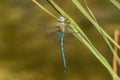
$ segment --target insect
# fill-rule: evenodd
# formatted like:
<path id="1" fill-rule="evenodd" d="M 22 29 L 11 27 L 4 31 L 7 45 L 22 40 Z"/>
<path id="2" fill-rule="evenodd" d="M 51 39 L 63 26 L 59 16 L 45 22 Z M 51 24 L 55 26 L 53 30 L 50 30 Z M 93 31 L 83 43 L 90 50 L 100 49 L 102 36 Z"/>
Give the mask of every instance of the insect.
<path id="1" fill-rule="evenodd" d="M 65 19 L 62 17 L 58 18 L 59 25 L 58 23 L 57 30 L 61 33 L 59 34 L 60 36 L 60 44 L 61 50 L 62 58 L 64 65 L 64 70 L 66 70 L 66 61 L 64 51 L 64 41 L 63 43 L 64 39 L 65 26 L 65 22 L 64 24 Z"/>
<path id="2" fill-rule="evenodd" d="M 58 33 L 59 35 L 60 46 L 61 50 L 61 54 L 64 66 L 64 70 L 66 70 L 67 66 L 66 64 L 66 60 L 64 52 L 64 37 L 68 37 L 67 40 L 70 40 L 71 34 L 72 33 L 68 31 L 68 28 L 70 27 L 67 26 L 65 18 L 61 16 L 62 17 L 59 17 L 57 21 L 58 21 L 58 23 L 55 27 L 51 27 L 53 30 L 52 34 L 54 34 Z M 47 36 L 49 39 L 50 36 L 48 32 Z M 70 34 L 70 35 L 69 36 L 69 34 Z M 58 35 L 57 36 L 58 38 Z M 72 38 L 71 37 L 71 39 L 72 39 Z"/>

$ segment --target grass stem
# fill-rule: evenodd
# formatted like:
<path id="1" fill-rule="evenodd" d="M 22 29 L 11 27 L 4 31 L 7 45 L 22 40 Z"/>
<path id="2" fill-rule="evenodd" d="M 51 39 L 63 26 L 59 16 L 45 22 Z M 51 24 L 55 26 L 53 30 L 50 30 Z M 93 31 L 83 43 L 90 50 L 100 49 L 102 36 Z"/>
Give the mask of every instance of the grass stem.
<path id="1" fill-rule="evenodd" d="M 58 18 L 49 11 L 45 8 L 39 3 L 35 0 L 31 0 L 42 9 L 51 16 L 56 19 Z"/>

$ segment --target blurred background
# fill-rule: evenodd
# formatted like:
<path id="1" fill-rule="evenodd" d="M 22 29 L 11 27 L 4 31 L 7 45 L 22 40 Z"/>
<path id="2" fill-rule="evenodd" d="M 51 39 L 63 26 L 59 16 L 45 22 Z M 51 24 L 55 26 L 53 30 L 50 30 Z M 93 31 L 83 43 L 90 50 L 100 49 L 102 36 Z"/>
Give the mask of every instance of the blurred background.
<path id="1" fill-rule="evenodd" d="M 65 42 L 65 54 L 67 62 L 67 68 L 66 72 L 64 72 L 62 59 L 61 58 L 61 54 L 59 42 L 55 42 L 51 40 L 49 40 L 45 38 L 43 33 L 38 28 L 39 24 L 43 26 L 54 26 L 58 22 L 57 21 L 46 13 L 34 3 L 30 0 L 0 0 L 0 80 L 112 80 L 112 78 L 108 71 L 106 69 L 96 58 L 90 51 L 86 46 L 79 41 L 78 40 L 70 42 Z M 71 0 L 53 0 L 67 13 L 71 16 L 82 29 L 90 39 L 96 47 L 109 62 L 112 66 L 112 54 L 110 50 L 105 42 L 101 36 L 95 28 L 74 5 Z M 113 37 L 115 29 L 116 30 L 120 30 L 120 11 L 109 1 L 111 0 L 87 0 L 88 5 L 89 7 L 93 12 L 95 16 L 99 23 L 106 32 L 112 37 Z M 54 14 L 59 17 L 60 15 L 48 4 L 46 0 L 39 0 L 38 2 L 40 3 Z M 79 0 L 82 4 L 85 7 L 82 1 Z"/>

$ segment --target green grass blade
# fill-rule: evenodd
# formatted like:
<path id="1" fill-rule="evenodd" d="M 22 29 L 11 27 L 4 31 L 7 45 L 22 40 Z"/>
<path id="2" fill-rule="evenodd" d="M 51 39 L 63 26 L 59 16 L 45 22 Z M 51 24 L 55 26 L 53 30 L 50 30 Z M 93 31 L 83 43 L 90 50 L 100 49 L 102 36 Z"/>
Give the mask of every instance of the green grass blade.
<path id="1" fill-rule="evenodd" d="M 95 47 L 91 47 L 91 46 L 80 34 L 79 36 L 77 35 L 74 36 L 78 37 L 79 40 L 84 43 L 84 46 L 85 44 L 87 48 L 88 47 L 91 51 L 101 63 L 105 66 L 112 76 L 115 74 L 112 68 L 105 58 L 100 54 L 101 53 L 97 51 Z M 116 80 L 120 80 L 120 79 L 116 74 Z"/>
<path id="2" fill-rule="evenodd" d="M 101 34 L 103 36 L 104 35 L 115 45 L 120 49 L 120 45 L 119 45 L 106 33 L 95 20 L 92 18 L 82 6 L 79 2 L 78 0 L 72 0 L 75 5 L 86 17 L 86 19 L 87 17 L 89 21 L 90 19 L 90 21 L 96 28 Z"/>
<path id="3" fill-rule="evenodd" d="M 118 1 L 114 0 L 110 0 L 119 10 L 120 8 L 120 3 Z"/>
<path id="4" fill-rule="evenodd" d="M 86 7 L 87 7 L 87 9 L 89 12 L 91 16 L 96 22 L 97 23 L 98 23 L 94 15 L 91 10 L 88 6 L 86 1 L 84 0 L 82 1 L 84 2 Z M 111 44 L 110 43 L 110 42 L 104 34 L 103 37 L 108 45 L 113 54 L 113 56 L 115 52 Z M 118 64 L 120 65 L 120 57 L 119 59 L 118 55 L 115 55 L 117 59 Z"/>
<path id="5" fill-rule="evenodd" d="M 35 0 L 31 0 L 43 10 L 51 16 L 56 19 L 57 19 L 57 17 L 45 8 Z"/>
<path id="6" fill-rule="evenodd" d="M 85 9 L 80 5 L 80 3 L 77 1 L 77 2 L 75 2 L 75 4 L 82 11 L 88 15 L 86 17 L 88 17 L 89 15 L 90 19 L 92 19 L 92 21 L 94 21 L 99 27 L 97 27 L 95 26 L 105 40 L 113 54 L 114 53 L 114 49 L 112 48 L 112 46 L 107 38 L 107 36 L 105 34 L 107 33 L 97 24 L 96 18 L 95 21 L 93 19 L 95 18 L 92 13 L 92 17 L 93 17 L 93 19 L 90 17 L 90 15 L 87 13 L 87 11 L 85 11 Z M 118 64 L 120 65 L 120 58 L 118 56 L 116 56 L 117 57 L 117 62 L 118 62 Z M 99 27 L 102 29 L 102 31 L 99 29 Z M 73 0 L 73 1 L 76 1 L 76 0 Z M 108 35 L 108 36 L 111 37 Z M 90 9 L 89 9 L 90 10 Z M 103 32 L 102 32 L 103 31 Z M 104 32 L 105 32 L 105 33 Z"/>

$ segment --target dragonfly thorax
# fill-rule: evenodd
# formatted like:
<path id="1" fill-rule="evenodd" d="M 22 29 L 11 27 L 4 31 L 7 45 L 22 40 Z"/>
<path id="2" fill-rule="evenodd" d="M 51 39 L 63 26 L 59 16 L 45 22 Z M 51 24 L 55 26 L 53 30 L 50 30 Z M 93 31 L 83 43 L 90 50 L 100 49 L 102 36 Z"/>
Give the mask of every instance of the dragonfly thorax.
<path id="1" fill-rule="evenodd" d="M 65 32 L 65 23 L 64 22 L 60 22 L 59 24 L 58 22 L 57 31 L 61 32 Z"/>

